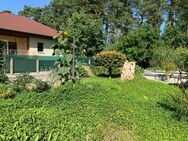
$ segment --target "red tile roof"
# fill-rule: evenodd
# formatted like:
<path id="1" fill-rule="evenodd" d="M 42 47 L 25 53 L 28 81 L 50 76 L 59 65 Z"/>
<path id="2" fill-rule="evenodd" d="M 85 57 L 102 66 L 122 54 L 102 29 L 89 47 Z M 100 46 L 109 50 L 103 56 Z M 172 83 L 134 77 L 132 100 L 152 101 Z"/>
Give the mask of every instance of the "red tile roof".
<path id="1" fill-rule="evenodd" d="M 30 19 L 23 16 L 20 16 L 5 12 L 0 12 L 0 29 L 8 30 L 13 31 L 22 32 L 30 34 L 34 34 L 36 35 L 52 37 L 56 35 L 57 35 L 57 31 L 49 27 L 35 21 Z"/>

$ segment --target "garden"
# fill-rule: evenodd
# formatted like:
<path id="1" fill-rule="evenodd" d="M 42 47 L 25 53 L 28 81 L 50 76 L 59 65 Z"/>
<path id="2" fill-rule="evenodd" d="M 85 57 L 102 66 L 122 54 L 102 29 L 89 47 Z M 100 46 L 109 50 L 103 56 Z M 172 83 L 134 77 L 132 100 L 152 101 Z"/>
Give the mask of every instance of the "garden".
<path id="1" fill-rule="evenodd" d="M 151 1 L 120 1 L 122 0 L 103 1 L 70 1 L 53 0 L 50 4 L 43 8 L 34 8 L 27 6 L 18 14 L 34 19 L 39 22 L 47 25 L 59 31 L 59 35 L 54 37 L 54 45 L 50 48 L 54 48 L 54 55 L 60 56 L 54 65 L 48 81 L 39 80 L 27 73 L 20 74 L 15 77 L 14 81 L 10 81 L 6 75 L 6 60 L 4 52 L 4 44 L 0 42 L 0 141 L 78 141 L 82 140 L 91 141 L 97 140 L 112 141 L 186 141 L 188 138 L 188 66 L 188 36 L 187 34 L 188 12 L 184 5 L 188 6 L 188 1 L 158 1 L 154 3 Z M 160 82 L 149 80 L 143 77 L 143 73 L 145 69 L 152 70 L 162 70 L 167 78 L 173 77 L 173 71 L 179 71 L 178 83 L 168 84 Z M 134 62 L 133 77 L 125 77 L 125 80 L 121 80 L 125 65 L 125 63 Z M 93 58 L 94 62 L 89 65 L 82 62 L 76 59 L 78 57 L 88 57 Z M 161 24 L 165 25 L 161 30 Z"/>
<path id="2" fill-rule="evenodd" d="M 188 131 L 187 116 L 183 114 L 181 118 L 178 117 L 178 110 L 165 108 L 162 106 L 168 101 L 172 106 L 177 103 L 172 100 L 174 96 L 178 98 L 182 95 L 180 90 L 175 86 L 171 86 L 158 82 L 147 80 L 139 76 L 138 76 L 132 81 L 122 81 L 117 78 L 110 79 L 94 77 L 81 79 L 79 83 L 68 83 L 63 86 L 46 91 L 42 93 L 32 92 L 25 92 L 19 93 L 12 99 L 0 100 L 0 140 L 50 140 L 120 140 L 157 140 L 182 141 L 188 139 Z"/>
<path id="3" fill-rule="evenodd" d="M 100 64 L 106 61 L 102 66 L 87 66 L 91 72 L 86 71 L 83 66 L 75 67 L 75 77 L 72 76 L 72 67 L 73 59 L 70 54 L 63 54 L 68 55 L 67 60 L 56 60 L 60 67 L 55 72 L 57 78 L 56 82 L 60 82 L 59 85 L 52 85 L 52 82 L 46 82 L 39 80 L 28 74 L 19 74 L 13 82 L 9 82 L 5 79 L 0 85 L 0 140 L 4 141 L 15 140 L 33 140 L 37 141 L 42 140 L 52 141 L 65 140 L 103 140 L 107 141 L 112 140 L 170 140 L 170 141 L 185 140 L 188 138 L 188 121 L 187 92 L 185 84 L 180 86 L 170 85 L 145 79 L 142 75 L 142 69 L 137 67 L 134 80 L 120 80 L 120 67 L 125 59 L 124 55 L 118 52 L 112 51 L 105 51 L 96 55 L 95 64 Z M 116 63 L 118 59 L 119 64 Z"/>

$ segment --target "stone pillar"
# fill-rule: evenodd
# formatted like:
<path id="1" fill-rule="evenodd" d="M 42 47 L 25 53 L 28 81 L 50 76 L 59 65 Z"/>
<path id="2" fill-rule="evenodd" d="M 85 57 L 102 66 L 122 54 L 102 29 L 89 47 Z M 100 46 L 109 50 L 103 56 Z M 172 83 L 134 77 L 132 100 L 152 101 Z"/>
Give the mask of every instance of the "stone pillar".
<path id="1" fill-rule="evenodd" d="M 134 78 L 136 63 L 134 62 L 130 62 L 126 61 L 124 64 L 121 74 L 121 78 L 122 82 L 124 80 L 133 80 Z"/>

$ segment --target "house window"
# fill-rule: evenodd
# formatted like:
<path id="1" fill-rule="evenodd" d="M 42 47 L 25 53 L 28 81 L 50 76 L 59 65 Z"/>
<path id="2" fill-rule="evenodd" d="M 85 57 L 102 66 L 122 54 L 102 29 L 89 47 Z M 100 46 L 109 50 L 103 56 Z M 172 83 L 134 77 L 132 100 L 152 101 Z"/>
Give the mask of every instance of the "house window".
<path id="1" fill-rule="evenodd" d="M 17 54 L 17 43 L 15 42 L 8 42 L 8 46 L 9 54 L 13 55 Z"/>
<path id="2" fill-rule="evenodd" d="M 38 43 L 38 52 L 43 52 L 44 50 L 43 43 Z"/>

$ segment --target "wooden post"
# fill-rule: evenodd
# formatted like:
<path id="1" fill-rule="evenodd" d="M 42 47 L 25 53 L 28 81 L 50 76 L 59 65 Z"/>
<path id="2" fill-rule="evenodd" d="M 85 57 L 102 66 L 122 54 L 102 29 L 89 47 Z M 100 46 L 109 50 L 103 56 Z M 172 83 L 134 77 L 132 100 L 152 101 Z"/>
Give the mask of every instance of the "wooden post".
<path id="1" fill-rule="evenodd" d="M 10 62 L 10 76 L 13 77 L 14 73 L 14 64 L 13 57 L 11 55 Z"/>
<path id="2" fill-rule="evenodd" d="M 37 57 L 36 64 L 36 73 L 39 73 L 39 67 L 40 63 L 38 58 Z"/>

